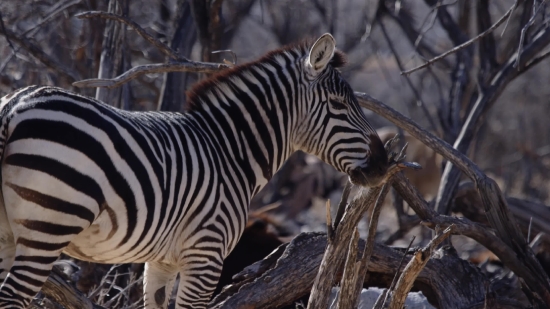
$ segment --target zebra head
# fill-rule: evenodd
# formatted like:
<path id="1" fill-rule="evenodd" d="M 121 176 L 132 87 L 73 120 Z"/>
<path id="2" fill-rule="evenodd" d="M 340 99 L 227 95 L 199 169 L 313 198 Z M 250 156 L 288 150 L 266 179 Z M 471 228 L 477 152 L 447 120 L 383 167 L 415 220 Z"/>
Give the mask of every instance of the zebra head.
<path id="1" fill-rule="evenodd" d="M 383 179 L 388 167 L 388 158 L 382 142 L 375 131 L 368 122 L 358 103 L 351 87 L 342 77 L 336 68 L 344 63 L 344 55 L 335 50 L 335 39 L 329 34 L 324 34 L 313 44 L 303 62 L 304 67 L 305 91 L 302 97 L 307 106 L 294 136 L 295 146 L 299 149 L 317 156 L 340 171 L 348 174 L 351 182 L 357 185 L 366 186 L 376 186 Z"/>

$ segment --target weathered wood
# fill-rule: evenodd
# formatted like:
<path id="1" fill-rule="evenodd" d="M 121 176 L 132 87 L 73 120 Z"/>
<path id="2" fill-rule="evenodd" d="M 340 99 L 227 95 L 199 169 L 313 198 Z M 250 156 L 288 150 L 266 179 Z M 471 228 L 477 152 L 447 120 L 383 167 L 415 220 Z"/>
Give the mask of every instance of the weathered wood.
<path id="1" fill-rule="evenodd" d="M 524 278 L 525 287 L 529 289 L 539 307 L 543 308 L 550 305 L 550 280 L 535 257 L 530 247 L 526 245 L 526 241 L 509 209 L 506 201 L 495 182 L 484 174 L 478 166 L 458 150 L 420 127 L 410 119 L 402 115 L 390 107 L 366 94 L 355 92 L 360 105 L 371 110 L 384 117 L 403 129 L 446 158 L 472 179 L 481 198 L 488 221 L 495 230 L 499 242 L 504 243 L 506 248 L 497 248 L 491 249 L 502 261 L 520 277 Z M 424 220 L 433 220 L 438 216 L 432 212 L 420 209 L 414 211 Z M 542 38 L 538 37 L 530 46 L 536 45 L 536 40 L 540 45 L 543 40 L 550 40 L 550 30 Z M 485 238 L 489 237 L 486 230 L 482 229 Z M 513 251 L 512 255 L 504 252 L 504 251 Z M 418 211 L 424 212 L 423 216 Z M 402 186 L 403 191 L 407 190 Z"/>
<path id="2" fill-rule="evenodd" d="M 449 237 L 453 226 L 450 227 L 432 239 L 429 244 L 420 250 L 417 251 L 406 266 L 398 281 L 395 289 L 392 293 L 392 299 L 389 306 L 389 309 L 400 309 L 404 307 L 406 298 L 414 283 L 414 282 L 419 274 L 426 265 L 437 247 L 443 240 Z"/>
<path id="3" fill-rule="evenodd" d="M 369 265 L 370 260 L 372 255 L 375 242 L 375 238 L 376 234 L 379 217 L 384 204 L 384 201 L 391 185 L 391 183 L 386 183 L 388 184 L 384 185 L 376 201 L 369 223 L 369 225 L 365 248 L 362 253 L 359 265 L 359 275 L 355 283 L 355 296 L 354 309 L 358 306 L 358 300 L 357 296 L 360 294 L 363 284 Z"/>
<path id="4" fill-rule="evenodd" d="M 50 299 L 58 303 L 67 309 L 106 309 L 101 306 L 95 304 L 83 294 L 65 280 L 58 269 L 54 267 L 49 277 L 43 286 L 41 292 Z"/>
<path id="5" fill-rule="evenodd" d="M 122 50 L 124 45 L 125 31 L 124 25 L 112 20 L 107 20 L 105 29 L 99 68 L 98 77 L 100 79 L 109 78 L 122 72 L 123 55 Z M 121 96 L 121 89 L 117 89 L 97 88 L 95 96 L 96 99 L 118 107 Z M 128 5 L 127 0 L 110 0 L 108 8 L 110 14 L 127 12 Z"/>
<path id="6" fill-rule="evenodd" d="M 357 227 L 356 227 L 349 244 L 345 265 L 337 300 L 337 309 L 353 309 L 357 308 L 356 300 L 358 299 L 359 294 L 355 292 L 356 279 L 358 279 L 360 264 L 361 263 L 357 261 L 359 234 Z"/>
<path id="7" fill-rule="evenodd" d="M 295 300 L 308 294 L 312 286 L 327 245 L 326 235 L 319 233 L 302 233 L 292 240 L 286 248 L 279 259 L 266 259 L 252 265 L 234 278 L 247 278 L 247 282 L 239 286 L 238 291 L 231 295 L 227 294 L 214 300 L 209 307 L 218 309 L 227 308 L 278 308 L 292 304 Z M 482 303 L 485 299 L 486 287 L 490 286 L 488 279 L 474 266 L 453 254 L 440 249 L 428 262 L 417 278 L 414 287 L 423 292 L 433 304 L 440 308 L 467 308 L 471 305 Z M 369 268 L 369 273 L 365 282 L 380 282 L 380 278 L 391 278 L 398 267 L 403 253 L 386 246 L 379 244 L 375 244 Z M 365 242 L 360 239 L 358 251 L 363 251 Z M 341 267 L 336 277 L 342 274 Z"/>
<path id="8" fill-rule="evenodd" d="M 333 241 L 329 242 L 313 286 L 308 304 L 308 308 L 326 308 L 328 304 L 329 295 L 336 279 L 336 271 L 343 265 L 348 245 L 355 228 L 359 222 L 363 213 L 365 213 L 369 207 L 373 205 L 381 190 L 381 186 L 369 189 L 362 189 L 362 193 L 348 205 L 340 223 L 336 229 Z"/>

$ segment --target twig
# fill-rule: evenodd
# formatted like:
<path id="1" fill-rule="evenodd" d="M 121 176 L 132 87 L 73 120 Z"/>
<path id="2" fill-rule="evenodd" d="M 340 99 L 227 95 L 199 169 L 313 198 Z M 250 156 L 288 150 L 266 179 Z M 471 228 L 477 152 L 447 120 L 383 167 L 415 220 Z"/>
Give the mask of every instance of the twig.
<path id="1" fill-rule="evenodd" d="M 327 239 L 330 243 L 333 239 L 334 233 L 333 224 L 332 226 L 331 209 L 330 200 L 327 200 L 326 205 L 326 219 L 327 235 Z"/>
<path id="2" fill-rule="evenodd" d="M 401 268 L 408 253 L 416 237 L 417 236 L 413 236 L 408 246 L 402 256 L 397 269 L 394 275 L 391 283 L 388 289 L 386 291 L 385 289 L 384 297 L 379 304 L 378 300 L 377 303 L 374 308 L 377 309 L 382 309 L 391 293 L 393 290 L 401 273 Z"/>
<path id="3" fill-rule="evenodd" d="M 413 93 L 423 112 L 427 119 L 430 126 L 433 131 L 438 132 L 439 130 L 427 108 L 426 104 L 422 98 L 420 94 L 413 84 L 408 75 L 404 75 L 405 79 L 409 87 Z M 403 71 L 403 66 L 395 48 L 394 47 L 392 42 L 382 21 L 383 20 L 379 20 L 378 23 L 382 31 L 383 35 L 391 50 L 400 71 Z"/>
<path id="4" fill-rule="evenodd" d="M 23 36 L 33 37 L 35 33 L 39 30 L 41 26 L 50 21 L 56 16 L 60 13 L 64 11 L 66 9 L 74 5 L 78 4 L 83 1 L 81 0 L 68 0 L 70 1 L 65 1 L 65 3 L 61 2 L 57 4 L 55 8 L 52 9 L 47 15 L 47 16 L 42 19 L 36 24 L 21 34 Z"/>
<path id="5" fill-rule="evenodd" d="M 349 178 L 344 187 L 340 201 L 338 205 L 336 216 L 333 225 L 333 230 L 336 230 L 345 212 L 346 206 L 348 202 L 349 195 L 353 186 L 349 180 Z"/>
<path id="6" fill-rule="evenodd" d="M 405 71 L 401 72 L 401 75 L 408 75 L 412 73 L 428 66 L 460 50 L 469 46 L 474 43 L 478 40 L 489 34 L 493 31 L 505 21 L 507 17 L 511 14 L 517 5 L 517 0 L 512 7 L 494 24 L 489 28 L 475 37 L 469 40 L 462 44 L 457 46 L 446 52 L 429 60 L 425 63 L 415 68 Z"/>
<path id="7" fill-rule="evenodd" d="M 235 65 L 237 64 L 237 57 L 236 53 L 232 50 L 231 49 L 227 49 L 225 50 L 218 50 L 210 52 L 213 54 L 226 53 L 227 53 L 231 54 L 232 58 L 232 64 Z"/>
<path id="8" fill-rule="evenodd" d="M 172 59 L 179 61 L 189 61 L 188 59 L 180 55 L 165 44 L 152 36 L 144 30 L 141 26 L 134 22 L 122 16 L 116 14 L 99 11 L 87 11 L 74 16 L 80 19 L 86 19 L 98 17 L 117 21 L 127 25 L 136 31 L 139 35 L 159 49 L 164 54 Z"/>
<path id="9" fill-rule="evenodd" d="M 536 7 L 536 1 L 533 1 L 533 5 L 534 7 L 532 15 L 529 20 L 524 26 L 521 31 L 520 39 L 517 53 L 517 57 L 516 62 L 514 65 L 518 70 L 518 72 L 521 68 L 519 64 L 520 64 L 521 55 L 523 50 L 523 46 L 525 35 L 527 31 L 533 24 L 537 15 L 543 6 L 546 1 L 547 0 L 542 0 L 538 7 Z"/>
<path id="10" fill-rule="evenodd" d="M 3 17 L 0 10 L 0 27 L 1 32 L 6 33 L 7 33 L 7 30 L 5 26 L 3 21 Z M 8 44 L 12 50 L 12 51 L 15 55 L 16 51 L 16 50 L 10 39 L 11 38 L 7 35 L 5 36 L 8 43 Z"/>
<path id="11" fill-rule="evenodd" d="M 88 79 L 75 82 L 71 85 L 78 87 L 104 87 L 111 88 L 118 87 L 127 82 L 144 74 L 172 72 L 193 72 L 214 73 L 228 68 L 228 65 L 223 64 L 189 61 L 190 62 L 176 63 L 172 63 L 150 64 L 137 66 L 112 79 Z"/>
<path id="12" fill-rule="evenodd" d="M 12 31 L 6 28 L 0 28 L 0 33 L 4 35 L 6 39 L 11 40 L 14 42 L 47 67 L 55 71 L 66 78 L 70 80 L 76 80 L 80 79 L 79 75 L 78 73 L 67 68 L 63 65 L 45 53 L 42 48 L 35 45 L 31 43 L 28 39 L 24 37 L 20 37 Z"/>
<path id="13" fill-rule="evenodd" d="M 412 287 L 416 278 L 428 262 L 433 252 L 441 242 L 450 236 L 454 227 L 453 224 L 445 229 L 442 233 L 439 233 L 435 238 L 431 240 L 429 244 L 422 249 L 416 252 L 414 256 L 406 266 L 398 281 L 389 306 L 390 309 L 400 309 L 404 306 L 408 293 Z"/>

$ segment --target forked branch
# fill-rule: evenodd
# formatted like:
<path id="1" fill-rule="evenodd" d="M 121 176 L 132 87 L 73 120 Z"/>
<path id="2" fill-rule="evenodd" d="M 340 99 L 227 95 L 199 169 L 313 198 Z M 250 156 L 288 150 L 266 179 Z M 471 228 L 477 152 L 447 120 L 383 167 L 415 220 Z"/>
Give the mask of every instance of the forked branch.
<path id="1" fill-rule="evenodd" d="M 142 37 L 147 41 L 156 47 L 164 54 L 175 62 L 141 65 L 134 67 L 120 75 L 111 79 L 88 79 L 75 82 L 71 85 L 78 87 L 100 87 L 113 88 L 118 87 L 125 83 L 142 75 L 147 74 L 173 72 L 191 72 L 212 73 L 229 68 L 231 66 L 220 63 L 196 62 L 188 59 L 182 56 L 165 44 L 152 36 L 136 23 L 122 16 L 112 13 L 97 11 L 91 11 L 82 13 L 76 15 L 77 18 L 83 19 L 87 19 L 96 17 L 113 20 L 120 22 L 132 28 Z"/>
<path id="2" fill-rule="evenodd" d="M 425 63 L 419 66 L 409 70 L 401 72 L 401 75 L 408 75 L 412 73 L 428 66 L 454 53 L 471 45 L 480 39 L 486 36 L 491 33 L 497 28 L 505 21 L 506 21 L 515 9 L 519 1 L 516 0 L 510 9 L 494 24 L 485 31 L 484 31 L 475 37 L 451 49 L 444 53 L 429 60 Z"/>

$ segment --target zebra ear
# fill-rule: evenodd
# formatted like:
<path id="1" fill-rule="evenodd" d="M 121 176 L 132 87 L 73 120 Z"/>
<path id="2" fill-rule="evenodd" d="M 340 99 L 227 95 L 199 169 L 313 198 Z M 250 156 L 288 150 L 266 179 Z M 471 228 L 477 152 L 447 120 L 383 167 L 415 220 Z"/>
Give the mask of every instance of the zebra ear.
<path id="1" fill-rule="evenodd" d="M 331 34 L 327 33 L 321 36 L 313 45 L 311 48 L 307 62 L 308 65 L 311 69 L 313 75 L 316 75 L 324 69 L 332 58 L 334 54 L 335 50 L 336 44 L 335 40 Z"/>

